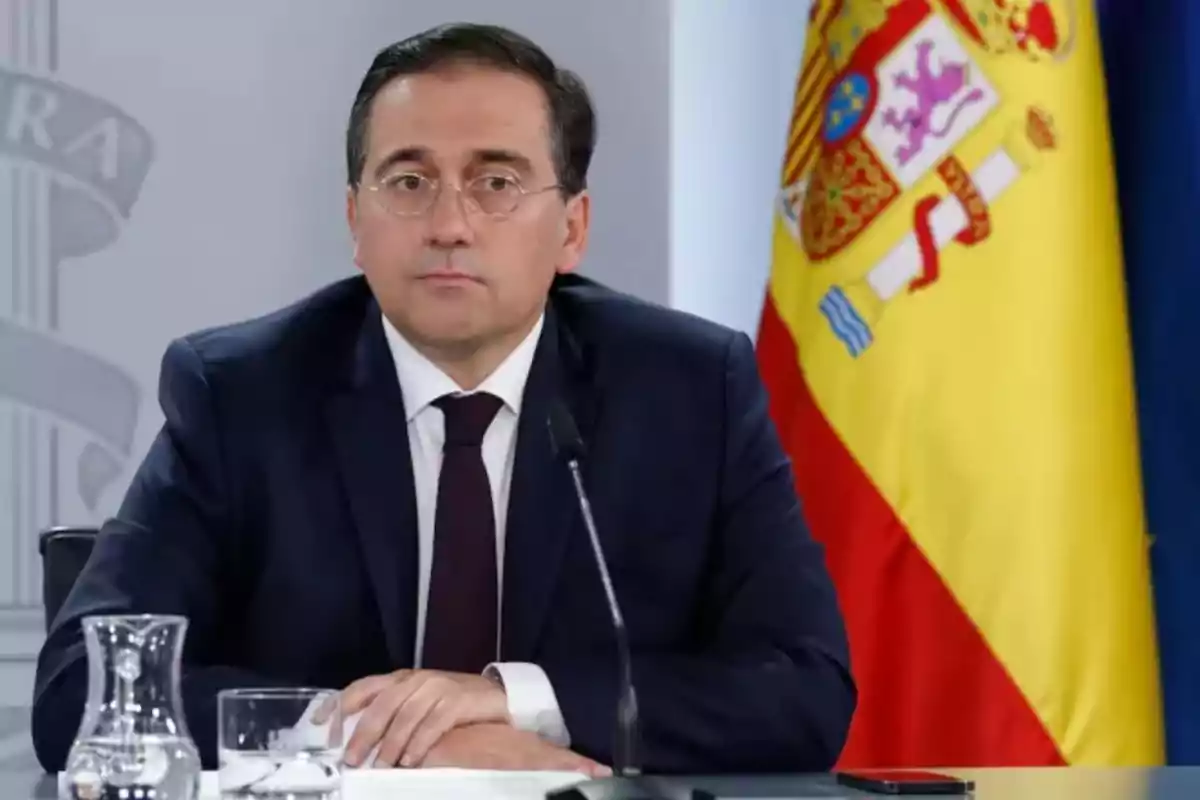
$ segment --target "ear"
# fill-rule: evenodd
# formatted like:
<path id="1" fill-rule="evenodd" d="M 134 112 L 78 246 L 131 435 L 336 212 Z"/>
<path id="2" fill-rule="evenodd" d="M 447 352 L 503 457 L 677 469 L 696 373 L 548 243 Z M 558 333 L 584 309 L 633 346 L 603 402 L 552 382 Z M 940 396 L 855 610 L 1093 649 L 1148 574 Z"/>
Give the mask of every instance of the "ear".
<path id="1" fill-rule="evenodd" d="M 556 267 L 556 272 L 563 274 L 573 271 L 583 259 L 587 247 L 590 222 L 590 195 L 584 190 L 567 201 L 563 240 L 559 257 Z"/>
<path id="2" fill-rule="evenodd" d="M 346 218 L 352 241 L 354 263 L 361 269 L 361 265 L 359 256 L 358 235 L 358 204 L 357 192 L 354 186 L 347 185 L 346 192 Z"/>

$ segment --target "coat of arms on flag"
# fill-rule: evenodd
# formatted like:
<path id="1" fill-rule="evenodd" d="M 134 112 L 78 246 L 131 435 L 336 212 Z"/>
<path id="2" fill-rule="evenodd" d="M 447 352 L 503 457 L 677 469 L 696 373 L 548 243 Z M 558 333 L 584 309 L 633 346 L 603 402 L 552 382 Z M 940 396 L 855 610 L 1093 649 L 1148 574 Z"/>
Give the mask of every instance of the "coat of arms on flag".
<path id="1" fill-rule="evenodd" d="M 781 194 L 782 215 L 810 261 L 817 265 L 850 247 L 885 213 L 906 214 L 909 230 L 875 260 L 865 274 L 849 275 L 832 285 L 820 301 L 821 313 L 853 357 L 870 347 L 884 308 L 899 295 L 931 286 L 939 277 L 939 252 L 954 243 L 971 247 L 986 240 L 991 230 L 989 208 L 1038 161 L 1038 152 L 1054 148 L 1053 111 L 1033 103 L 1022 107 L 988 77 L 989 65 L 1013 59 L 1023 60 L 1025 69 L 1049 69 L 1070 54 L 1073 36 L 1072 0 L 945 0 L 935 5 L 928 0 L 875 0 L 871 2 L 816 3 L 813 18 L 826 51 L 821 59 L 828 81 L 807 142 L 809 168 L 799 171 Z M 969 141 L 987 136 L 986 128 L 993 127 L 990 145 L 964 153 Z"/>

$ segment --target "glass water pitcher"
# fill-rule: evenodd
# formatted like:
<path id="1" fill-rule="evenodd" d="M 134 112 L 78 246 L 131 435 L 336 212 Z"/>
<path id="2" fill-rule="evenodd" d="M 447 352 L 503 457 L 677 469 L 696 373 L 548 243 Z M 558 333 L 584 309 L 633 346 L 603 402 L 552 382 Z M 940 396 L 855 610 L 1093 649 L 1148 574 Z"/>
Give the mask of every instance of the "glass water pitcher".
<path id="1" fill-rule="evenodd" d="M 89 665 L 88 697 L 82 721 L 59 781 L 59 796 L 64 800 L 195 800 L 199 795 L 201 762 L 185 721 L 180 688 L 182 650 L 188 624 L 186 617 L 165 615 L 86 616 L 83 621 Z"/>

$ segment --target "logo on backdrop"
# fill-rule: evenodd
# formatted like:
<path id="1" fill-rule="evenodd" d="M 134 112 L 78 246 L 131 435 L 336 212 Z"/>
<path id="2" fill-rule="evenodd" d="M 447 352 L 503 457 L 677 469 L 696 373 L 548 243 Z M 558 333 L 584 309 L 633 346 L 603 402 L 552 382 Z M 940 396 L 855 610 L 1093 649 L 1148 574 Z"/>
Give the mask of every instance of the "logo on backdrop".
<path id="1" fill-rule="evenodd" d="M 139 410 L 140 389 L 132 376 L 89 351 L 86 341 L 71 341 L 61 336 L 60 270 L 64 263 L 101 251 L 116 241 L 129 217 L 155 154 L 149 134 L 135 119 L 109 102 L 58 80 L 58 17 L 56 0 L 0 0 L 0 217 L 0 282 L 0 443 L 0 475 L 7 475 L 8 486 L 0 485 L 0 532 L 0 562 L 9 561 L 11 568 L 0 569 L 0 629 L 40 624 L 40 569 L 36 538 L 39 530 L 60 522 L 67 493 L 74 493 L 86 509 L 94 510 L 100 497 L 121 472 L 131 452 Z M 66 447 L 67 434 L 83 446 Z"/>

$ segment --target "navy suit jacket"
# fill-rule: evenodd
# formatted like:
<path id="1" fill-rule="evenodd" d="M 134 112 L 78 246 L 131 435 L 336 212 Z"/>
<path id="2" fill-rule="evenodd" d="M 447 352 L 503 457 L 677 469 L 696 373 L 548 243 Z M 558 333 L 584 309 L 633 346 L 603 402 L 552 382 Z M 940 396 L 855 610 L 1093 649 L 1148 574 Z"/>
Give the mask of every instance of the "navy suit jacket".
<path id="1" fill-rule="evenodd" d="M 845 630 L 821 548 L 805 529 L 788 459 L 775 433 L 749 337 L 694 317 L 641 302 L 579 277 L 560 277 L 551 292 L 519 419 L 504 561 L 501 660 L 540 664 L 553 684 L 575 750 L 607 764 L 612 762 L 618 675 L 612 626 L 568 471 L 555 458 L 546 423 L 549 404 L 560 397 L 573 412 L 586 446 L 585 479 L 629 633 L 641 715 L 641 761 L 649 773 L 828 770 L 844 745 L 855 701 Z M 313 685 L 340 688 L 363 676 L 412 666 L 416 612 L 417 528 L 411 463 L 402 398 L 376 304 L 363 278 L 340 281 L 271 316 L 172 341 L 161 363 L 160 400 L 165 419 L 115 518 L 103 525 L 93 555 L 58 615 L 38 660 L 32 722 L 35 750 L 46 769 L 61 769 L 84 710 L 88 675 L 80 618 L 95 613 L 177 613 L 190 618 L 183 659 L 182 696 L 188 725 L 209 768 L 216 762 L 216 692 L 232 686 Z"/>

